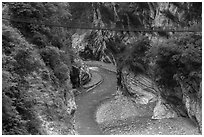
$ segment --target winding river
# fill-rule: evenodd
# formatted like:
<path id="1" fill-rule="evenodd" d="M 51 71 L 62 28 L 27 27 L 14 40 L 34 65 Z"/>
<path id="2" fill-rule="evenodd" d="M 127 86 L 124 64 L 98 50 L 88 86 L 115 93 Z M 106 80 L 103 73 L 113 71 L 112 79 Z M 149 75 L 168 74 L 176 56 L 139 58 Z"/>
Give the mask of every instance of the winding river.
<path id="1" fill-rule="evenodd" d="M 116 75 L 115 73 L 102 68 L 99 68 L 97 72 L 97 73 L 101 75 L 103 79 L 103 82 L 99 85 L 94 88 L 88 92 L 88 93 L 77 96 L 76 100 L 77 108 L 76 112 L 75 113 L 75 122 L 76 120 L 75 126 L 77 133 L 81 135 L 99 135 L 103 134 L 98 126 L 98 125 L 95 119 L 95 112 L 97 109 L 97 108 L 101 103 L 109 98 L 112 98 L 116 92 Z"/>

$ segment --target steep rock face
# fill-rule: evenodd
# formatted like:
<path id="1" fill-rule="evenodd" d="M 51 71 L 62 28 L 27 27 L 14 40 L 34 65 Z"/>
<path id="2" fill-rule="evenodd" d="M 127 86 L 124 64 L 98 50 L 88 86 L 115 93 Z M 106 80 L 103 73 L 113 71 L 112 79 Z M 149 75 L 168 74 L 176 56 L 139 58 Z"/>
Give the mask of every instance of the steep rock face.
<path id="1" fill-rule="evenodd" d="M 178 117 L 178 113 L 180 113 L 180 110 L 176 109 L 173 109 L 174 106 L 173 106 L 164 98 L 160 95 L 160 91 L 156 85 L 156 84 L 154 81 L 147 77 L 141 74 L 136 74 L 136 75 L 132 72 L 125 68 L 122 72 L 123 78 L 123 82 L 127 88 L 128 92 L 130 92 L 131 96 L 133 96 L 134 99 L 133 100 L 137 103 L 144 104 L 148 104 L 148 103 L 157 101 L 156 105 L 154 109 L 152 119 L 158 119 L 169 118 Z"/>
<path id="2" fill-rule="evenodd" d="M 202 132 L 202 82 L 200 82 L 200 88 L 198 92 L 196 93 L 191 93 L 187 92 L 189 91 L 187 87 L 181 82 L 180 83 L 183 95 L 183 102 L 185 105 L 187 112 L 188 115 L 193 122 L 196 123 L 199 128 L 200 132 Z"/>
<path id="3" fill-rule="evenodd" d="M 43 81 L 38 75 L 38 79 L 34 78 L 29 80 L 34 82 L 29 84 L 32 86 L 29 93 L 34 99 L 36 103 L 37 104 L 33 106 L 34 109 L 36 114 L 36 118 L 41 122 L 39 129 L 41 132 L 41 134 L 52 135 L 59 135 L 74 134 L 74 130 L 73 125 L 74 122 L 72 117 L 76 108 L 75 100 L 70 88 L 70 83 L 61 88 L 54 87 L 50 81 Z M 38 86 L 35 85 L 38 84 Z"/>
<path id="4" fill-rule="evenodd" d="M 140 74 L 136 75 L 132 72 L 128 71 L 127 69 L 123 69 L 122 73 L 123 77 L 123 81 L 127 88 L 130 93 L 135 97 L 135 101 L 138 102 L 138 101 L 143 104 L 147 104 L 149 102 L 153 102 L 157 100 L 157 95 L 158 93 L 157 88 L 154 82 L 150 79 L 145 76 Z"/>
<path id="5" fill-rule="evenodd" d="M 73 94 L 71 91 L 70 75 L 70 65 L 71 67 L 70 58 L 63 51 L 53 47 L 47 47 L 40 50 L 34 45 L 27 42 L 17 29 L 15 29 L 8 25 L 3 24 L 2 31 L 2 36 L 3 62 L 2 64 L 3 76 L 2 80 L 4 84 L 2 91 L 3 99 L 2 109 L 3 117 L 3 134 L 74 134 L 73 119 L 73 114 L 76 106 Z"/>
<path id="6" fill-rule="evenodd" d="M 115 59 L 111 51 L 107 49 L 107 43 L 104 38 L 103 40 L 104 34 L 103 36 L 100 32 L 94 33 L 96 32 L 87 31 L 85 32 L 80 30 L 72 36 L 72 46 L 75 51 L 76 54 L 79 54 L 79 56 L 86 60 L 95 60 L 100 61 L 106 63 L 111 63 L 115 65 L 116 63 Z M 95 39 L 95 43 L 88 43 L 91 41 L 86 38 L 91 36 L 93 35 L 94 37 L 89 39 Z M 99 36 L 95 35 L 98 34 Z M 101 42 L 102 41 L 104 42 Z"/>
<path id="7" fill-rule="evenodd" d="M 77 88 L 82 86 L 83 85 L 87 83 L 91 80 L 91 74 L 88 67 L 82 60 L 78 58 L 79 59 L 75 59 L 73 64 L 72 66 L 71 75 L 70 75 L 71 77 L 71 81 L 73 85 L 73 88 Z"/>
<path id="8" fill-rule="evenodd" d="M 79 78 L 80 76 L 80 81 L 81 85 L 85 85 L 86 84 L 90 81 L 92 76 L 91 75 L 89 68 L 81 59 L 80 61 L 81 63 L 80 64 L 81 68 L 80 66 L 80 74 Z"/>
<path id="9" fill-rule="evenodd" d="M 180 116 L 189 117 L 199 128 L 201 132 L 202 130 L 202 92 L 201 83 L 200 85 L 200 89 L 198 93 L 196 93 L 190 94 L 189 90 L 190 88 L 181 82 L 180 81 L 181 88 L 181 92 L 179 88 L 174 90 L 176 91 L 174 92 L 170 91 L 167 89 L 162 89 L 162 94 L 161 92 L 153 81 L 145 76 L 140 74 L 135 75 L 135 74 L 127 69 L 123 69 L 122 74 L 123 78 L 122 81 L 125 85 L 126 86 L 128 91 L 134 99 L 135 102 L 142 104 L 146 104 L 157 100 L 157 103 L 154 109 L 154 113 L 153 114 L 152 119 L 156 119 L 171 118 Z"/>

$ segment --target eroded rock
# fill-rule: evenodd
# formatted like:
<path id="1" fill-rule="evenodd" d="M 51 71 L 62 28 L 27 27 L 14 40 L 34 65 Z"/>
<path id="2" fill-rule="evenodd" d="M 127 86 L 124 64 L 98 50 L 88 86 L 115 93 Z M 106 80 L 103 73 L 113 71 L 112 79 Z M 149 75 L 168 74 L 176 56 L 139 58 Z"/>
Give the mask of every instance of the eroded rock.
<path id="1" fill-rule="evenodd" d="M 146 77 L 146 76 L 139 74 L 135 75 L 134 73 L 127 70 L 128 69 L 123 69 L 122 74 L 123 74 L 124 82 L 128 90 L 135 98 L 135 102 L 143 104 L 147 104 L 147 103 L 156 101 L 157 99 L 157 95 L 158 91 L 156 85 L 151 79 Z"/>
<path id="2" fill-rule="evenodd" d="M 161 98 L 159 98 L 157 103 L 154 109 L 154 110 L 153 114 L 152 119 L 160 119 L 169 118 L 173 118 L 178 117 L 177 113 L 170 107 L 170 105 L 165 103 Z"/>
<path id="3" fill-rule="evenodd" d="M 182 82 L 180 80 L 179 84 L 180 83 L 183 95 L 183 102 L 185 105 L 188 115 L 193 122 L 197 124 L 198 127 L 200 132 L 202 132 L 202 82 L 200 82 L 200 87 L 198 91 L 199 92 L 195 92 L 193 93 L 189 92 L 190 90 L 190 88 Z"/>

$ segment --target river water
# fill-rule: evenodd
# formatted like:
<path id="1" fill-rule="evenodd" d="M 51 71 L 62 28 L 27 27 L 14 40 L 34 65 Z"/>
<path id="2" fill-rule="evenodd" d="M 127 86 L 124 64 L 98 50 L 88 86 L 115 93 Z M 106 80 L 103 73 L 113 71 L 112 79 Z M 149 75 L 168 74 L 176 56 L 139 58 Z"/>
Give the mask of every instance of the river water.
<path id="1" fill-rule="evenodd" d="M 75 113 L 75 122 L 76 120 L 75 126 L 77 133 L 83 135 L 99 135 L 103 134 L 100 129 L 95 119 L 95 112 L 100 104 L 107 99 L 113 97 L 116 92 L 116 74 L 114 73 L 101 68 L 99 68 L 97 72 L 97 73 L 101 75 L 103 79 L 103 82 L 98 86 L 88 92 L 88 93 L 77 96 L 76 100 L 77 108 L 76 112 Z"/>

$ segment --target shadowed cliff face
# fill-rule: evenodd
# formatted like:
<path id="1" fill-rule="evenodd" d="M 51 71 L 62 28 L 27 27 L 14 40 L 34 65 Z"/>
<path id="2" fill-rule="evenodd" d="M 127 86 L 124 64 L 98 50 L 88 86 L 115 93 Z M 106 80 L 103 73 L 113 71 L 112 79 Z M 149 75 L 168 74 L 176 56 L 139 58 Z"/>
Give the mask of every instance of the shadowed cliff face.
<path id="1" fill-rule="evenodd" d="M 202 86 L 202 82 L 200 82 L 200 88 L 198 92 L 196 93 L 192 93 L 194 94 L 190 93 L 189 95 L 189 91 L 187 87 L 184 87 L 187 85 L 181 84 L 181 85 L 183 96 L 182 100 L 185 105 L 185 107 L 187 111 L 188 116 L 192 119 L 195 124 L 199 127 L 201 133 L 202 131 Z"/>

